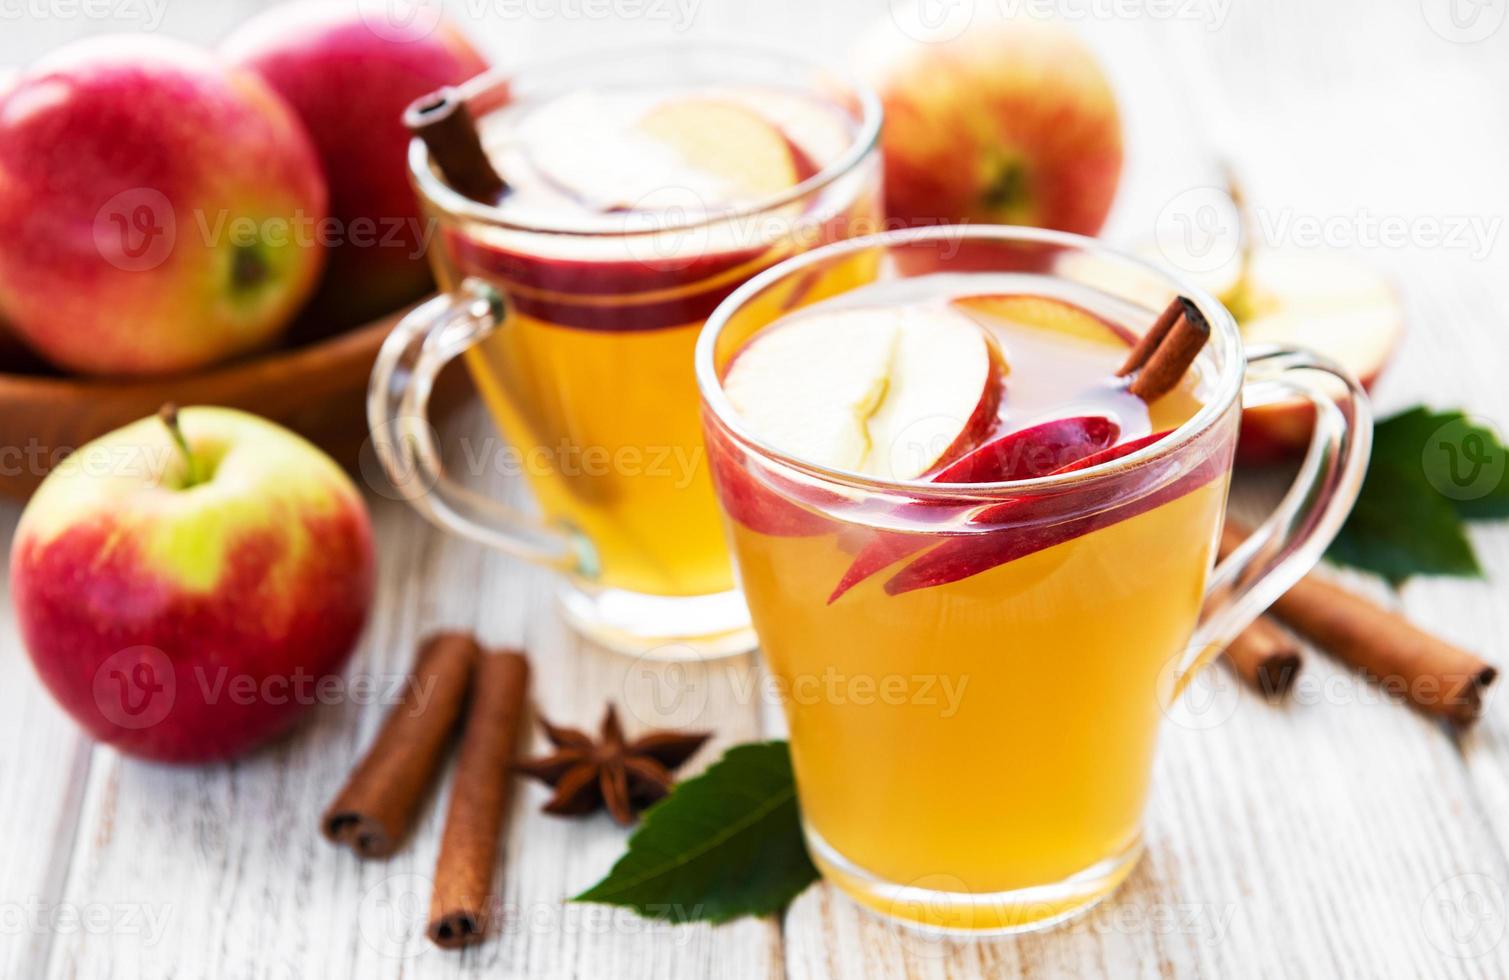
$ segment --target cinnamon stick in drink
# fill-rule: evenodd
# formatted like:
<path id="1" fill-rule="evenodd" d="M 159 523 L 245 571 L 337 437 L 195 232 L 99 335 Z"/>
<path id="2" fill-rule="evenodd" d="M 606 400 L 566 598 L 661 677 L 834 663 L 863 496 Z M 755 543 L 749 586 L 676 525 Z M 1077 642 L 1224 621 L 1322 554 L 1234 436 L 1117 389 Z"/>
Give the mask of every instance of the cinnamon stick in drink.
<path id="1" fill-rule="evenodd" d="M 460 716 L 480 649 L 471 635 L 447 631 L 430 637 L 423 643 L 402 703 L 391 709 L 377 737 L 321 819 L 322 831 L 334 843 L 350 846 L 361 857 L 385 857 L 393 853 L 411 829 L 415 815 L 440 766 L 441 755 Z"/>
<path id="2" fill-rule="evenodd" d="M 485 204 L 496 204 L 508 188 L 493 166 L 482 145 L 475 121 L 461 93 L 454 88 L 446 87 L 414 101 L 405 111 L 403 119 L 407 128 L 424 142 L 433 160 L 449 185 L 465 196 Z"/>
<path id="3" fill-rule="evenodd" d="M 1169 331 L 1184 312 L 1183 297 L 1176 297 L 1160 315 L 1146 333 L 1141 336 L 1131 350 L 1122 366 L 1117 372 L 1117 377 L 1125 377 L 1145 365 L 1154 352 L 1163 342 Z"/>
<path id="4" fill-rule="evenodd" d="M 1420 710 L 1460 725 L 1470 724 L 1481 715 L 1483 694 L 1496 678 L 1497 669 L 1475 655 L 1421 629 L 1394 612 L 1312 574 L 1306 576 L 1272 606 L 1271 612 L 1294 630 L 1346 662 L 1408 697 Z M 1228 524 L 1223 533 L 1221 549 L 1223 556 L 1235 549 L 1247 535 L 1248 530 Z"/>
<path id="5" fill-rule="evenodd" d="M 1300 644 L 1270 617 L 1265 615 L 1260 617 L 1234 639 L 1224 652 L 1228 661 L 1244 681 L 1262 694 L 1275 698 L 1281 697 L 1289 691 L 1303 666 Z"/>
<path id="6" fill-rule="evenodd" d="M 484 653 L 478 665 L 435 874 L 428 929 L 429 938 L 439 946 L 452 949 L 480 941 L 486 933 L 497 850 L 510 795 L 513 763 L 519 743 L 528 684 L 528 663 L 522 654 L 512 651 Z"/>
<path id="7" fill-rule="evenodd" d="M 1180 308 L 1169 327 L 1161 328 L 1170 311 L 1166 309 L 1148 335 L 1162 331 L 1162 337 L 1146 357 L 1146 361 L 1136 372 L 1128 388 L 1129 392 L 1150 403 L 1172 390 L 1185 374 L 1211 335 L 1209 323 L 1192 301 L 1179 297 L 1175 301 Z M 1138 355 L 1135 348 L 1132 357 Z"/>

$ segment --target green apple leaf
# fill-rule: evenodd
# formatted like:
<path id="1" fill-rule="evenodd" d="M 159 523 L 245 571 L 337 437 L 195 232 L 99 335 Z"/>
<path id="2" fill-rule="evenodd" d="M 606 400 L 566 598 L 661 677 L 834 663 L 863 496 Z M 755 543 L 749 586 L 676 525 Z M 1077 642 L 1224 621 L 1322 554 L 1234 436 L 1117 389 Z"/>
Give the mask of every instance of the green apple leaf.
<path id="1" fill-rule="evenodd" d="M 682 922 L 700 921 L 723 922 L 739 916 L 777 913 L 818 877 L 803 841 L 788 747 L 783 740 L 735 746 L 701 775 L 677 784 L 672 793 L 648 810 L 639 829 L 630 837 L 627 850 L 601 882 L 571 900 L 629 907 L 646 917 Z"/>
<path id="2" fill-rule="evenodd" d="M 1509 480 L 1505 479 L 1506 450 L 1494 432 L 1457 411 L 1434 411 L 1419 405 L 1376 424 L 1373 452 L 1365 482 L 1351 516 L 1327 554 L 1330 560 L 1380 574 L 1397 584 L 1418 573 L 1475 577 L 1483 574 L 1462 521 L 1509 517 Z"/>

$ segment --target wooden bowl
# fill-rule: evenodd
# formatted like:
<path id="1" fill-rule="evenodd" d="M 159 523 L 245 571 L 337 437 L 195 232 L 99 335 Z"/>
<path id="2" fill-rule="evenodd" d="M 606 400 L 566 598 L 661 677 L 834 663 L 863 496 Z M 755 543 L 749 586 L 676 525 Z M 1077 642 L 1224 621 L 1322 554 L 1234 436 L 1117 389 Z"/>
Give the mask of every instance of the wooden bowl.
<path id="1" fill-rule="evenodd" d="M 167 378 L 120 380 L 60 376 L 54 374 L 0 373 L 0 494 L 25 500 L 53 465 L 94 438 L 157 411 L 165 401 L 184 405 L 209 404 L 241 408 L 282 424 L 320 445 L 343 465 L 353 469 L 367 434 L 365 400 L 368 378 L 381 344 L 407 309 L 332 336 L 189 374 Z M 459 402 L 462 390 L 455 377 L 435 392 L 435 412 L 442 413 Z"/>

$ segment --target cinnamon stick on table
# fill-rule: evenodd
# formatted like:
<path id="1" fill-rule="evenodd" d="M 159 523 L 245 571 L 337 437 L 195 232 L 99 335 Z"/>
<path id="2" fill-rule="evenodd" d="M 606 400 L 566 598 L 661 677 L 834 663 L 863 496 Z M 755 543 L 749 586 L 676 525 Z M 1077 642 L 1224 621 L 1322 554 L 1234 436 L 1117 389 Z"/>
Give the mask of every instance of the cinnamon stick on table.
<path id="1" fill-rule="evenodd" d="M 1228 661 L 1244 681 L 1261 693 L 1275 698 L 1284 696 L 1292 686 L 1302 667 L 1302 654 L 1299 644 L 1270 617 L 1265 615 L 1260 617 L 1234 639 L 1224 652 Z"/>
<path id="2" fill-rule="evenodd" d="M 1346 662 L 1368 673 L 1392 691 L 1398 688 L 1421 710 L 1465 726 L 1481 715 L 1483 694 L 1496 678 L 1497 669 L 1471 653 L 1422 630 L 1403 617 L 1375 603 L 1328 582 L 1313 573 L 1305 577 L 1273 605 L 1271 612 L 1293 629 Z M 1220 549 L 1224 558 L 1246 538 L 1249 530 L 1228 523 L 1224 530 Z"/>
<path id="3" fill-rule="evenodd" d="M 478 665 L 436 869 L 428 929 L 429 938 L 441 947 L 454 948 L 480 941 L 486 933 L 497 849 L 510 796 L 512 765 L 520 738 L 528 681 L 528 661 L 517 651 L 484 653 Z"/>
<path id="4" fill-rule="evenodd" d="M 390 711 L 377 737 L 321 819 L 322 830 L 330 841 L 349 846 L 361 857 L 384 857 L 392 854 L 410 830 L 418 808 L 440 766 L 440 758 L 461 713 L 480 649 L 472 637 L 459 633 L 439 633 L 423 642 L 403 702 Z"/>

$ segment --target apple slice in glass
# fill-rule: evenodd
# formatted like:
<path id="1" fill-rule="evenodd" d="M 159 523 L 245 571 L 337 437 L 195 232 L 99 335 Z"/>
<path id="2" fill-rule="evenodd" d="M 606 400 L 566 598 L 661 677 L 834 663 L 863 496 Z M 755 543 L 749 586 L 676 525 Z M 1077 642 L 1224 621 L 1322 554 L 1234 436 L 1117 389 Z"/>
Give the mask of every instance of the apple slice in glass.
<path id="1" fill-rule="evenodd" d="M 1131 472 L 1123 479 L 1113 479 L 1104 492 L 1110 497 L 1130 496 L 1129 503 L 1052 523 L 1024 523 L 1046 516 L 1042 511 L 1054 504 L 1029 498 L 1003 501 L 974 516 L 975 524 L 1010 523 L 997 532 L 952 536 L 904 567 L 883 586 L 890 596 L 957 581 L 1141 514 L 1188 493 L 1219 477 L 1229 465 L 1230 460 L 1218 455 L 1206 459 L 1158 489 L 1140 494 L 1135 491 L 1146 475 Z M 1168 436 L 1171 429 L 1139 438 L 1061 467 L 1058 473 L 1078 471 L 1128 456 Z"/>
<path id="2" fill-rule="evenodd" d="M 984 294 L 956 298 L 950 302 L 952 306 L 970 315 L 1004 321 L 1013 324 L 1046 330 L 1092 342 L 1113 344 L 1119 347 L 1132 345 L 1137 338 L 1124 328 L 1069 302 L 1046 296 L 1027 294 Z"/>
<path id="3" fill-rule="evenodd" d="M 1003 435 L 972 450 L 930 477 L 933 482 L 943 484 L 974 484 L 1023 480 L 1067 471 L 1077 461 L 1105 454 L 1120 436 L 1120 425 L 1106 416 L 1077 416 L 1046 422 Z M 937 542 L 932 535 L 880 531 L 859 552 L 827 600 L 829 605 L 858 583 L 895 562 Z M 903 511 L 927 510 L 932 504 L 920 500 L 904 506 Z"/>
<path id="4" fill-rule="evenodd" d="M 735 410 L 754 435 L 783 452 L 820 465 L 886 479 L 914 479 L 961 456 L 994 426 L 1002 388 L 1000 358 L 984 333 L 972 320 L 945 309 L 901 307 L 820 311 L 798 315 L 758 335 L 731 361 L 722 387 Z M 758 487 L 738 489 L 768 494 Z"/>
<path id="5" fill-rule="evenodd" d="M 645 109 L 631 96 L 583 92 L 563 97 L 533 113 L 521 127 L 520 135 L 527 155 L 541 178 L 592 210 L 603 212 L 687 212 L 689 204 L 705 211 L 758 200 L 794 186 L 799 182 L 798 161 L 788 138 L 774 125 L 747 108 L 731 102 L 699 97 L 670 99 Z"/>

